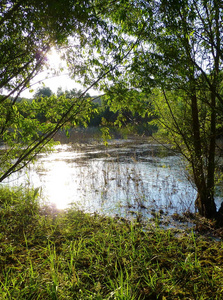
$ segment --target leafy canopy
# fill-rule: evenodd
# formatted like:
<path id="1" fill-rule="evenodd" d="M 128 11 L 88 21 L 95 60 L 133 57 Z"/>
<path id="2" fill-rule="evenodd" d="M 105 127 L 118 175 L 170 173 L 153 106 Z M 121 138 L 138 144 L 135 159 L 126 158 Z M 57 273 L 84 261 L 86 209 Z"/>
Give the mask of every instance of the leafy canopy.
<path id="1" fill-rule="evenodd" d="M 171 0 L 151 1 L 139 0 L 133 1 L 129 0 L 111 1 L 96 1 L 97 12 L 109 23 L 109 29 L 106 35 L 106 42 L 104 37 L 100 40 L 91 39 L 91 45 L 95 46 L 96 51 L 87 48 L 87 56 L 82 52 L 78 53 L 86 63 L 86 71 L 90 65 L 94 65 L 94 74 L 89 73 L 86 82 L 107 68 L 109 62 L 117 65 L 105 80 L 100 82 L 100 88 L 105 91 L 110 98 L 115 94 L 114 107 L 126 106 L 127 102 L 134 110 L 138 103 L 138 111 L 144 111 L 144 98 L 136 95 L 143 93 L 152 100 L 156 110 L 157 122 L 165 132 L 165 136 L 186 158 L 192 170 L 193 180 L 198 191 L 198 200 L 196 204 L 201 214 L 210 217 L 215 216 L 216 210 L 214 201 L 216 168 L 216 141 L 218 132 L 222 127 L 222 109 L 223 99 L 222 84 L 223 52 L 223 8 L 222 3 L 216 0 L 183 0 L 179 1 Z M 132 89 L 136 96 L 134 100 L 128 96 Z"/>
<path id="2" fill-rule="evenodd" d="M 82 99 L 82 95 L 68 100 L 64 95 L 57 97 L 53 95 L 44 99 L 30 103 L 26 101 L 21 101 L 18 103 L 20 93 L 29 86 L 30 80 L 40 72 L 45 64 L 47 64 L 46 55 L 52 46 L 57 47 L 66 47 L 68 44 L 68 38 L 71 34 L 80 44 L 87 31 L 95 29 L 96 34 L 96 26 L 98 19 L 92 8 L 92 4 L 89 0 L 78 2 L 71 0 L 59 1 L 61 0 L 49 0 L 45 1 L 37 0 L 2 0 L 0 4 L 0 89 L 1 93 L 0 100 L 0 141 L 5 144 L 6 149 L 0 157 L 0 182 L 14 172 L 25 166 L 30 161 L 41 151 L 48 148 L 47 144 L 52 138 L 56 131 L 62 127 L 71 124 L 77 124 L 87 118 L 89 118 L 90 106 L 88 99 Z M 45 122 L 41 121 L 40 115 L 45 115 Z"/>

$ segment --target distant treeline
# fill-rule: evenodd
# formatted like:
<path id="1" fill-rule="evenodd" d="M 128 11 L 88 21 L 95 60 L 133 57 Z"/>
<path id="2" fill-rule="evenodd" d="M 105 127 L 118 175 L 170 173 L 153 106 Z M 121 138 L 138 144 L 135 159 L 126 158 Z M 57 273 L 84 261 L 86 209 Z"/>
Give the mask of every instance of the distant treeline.
<path id="1" fill-rule="evenodd" d="M 91 96 L 87 94 L 83 97 L 91 99 L 92 103 L 92 113 L 87 124 L 91 127 L 107 126 L 110 127 L 127 127 L 136 133 L 141 134 L 151 135 L 156 130 L 156 126 L 150 124 L 150 122 L 154 117 L 148 115 L 148 114 L 143 117 L 137 111 L 134 113 L 129 109 L 123 109 L 113 111 L 104 96 Z M 54 96 L 52 90 L 48 87 L 40 87 L 37 91 L 32 99 L 28 99 L 20 98 L 16 101 L 20 102 L 23 101 L 27 101 L 31 103 L 34 100 L 38 102 L 45 101 L 47 96 L 48 97 Z M 59 97 L 63 95 L 70 101 L 80 96 L 82 92 L 75 89 L 68 91 L 63 91 L 59 88 L 56 96 Z M 35 117 L 41 122 L 47 122 L 47 118 L 44 112 L 39 112 Z M 148 101 L 148 107 L 150 104 Z M 79 125 L 82 126 L 82 124 Z"/>

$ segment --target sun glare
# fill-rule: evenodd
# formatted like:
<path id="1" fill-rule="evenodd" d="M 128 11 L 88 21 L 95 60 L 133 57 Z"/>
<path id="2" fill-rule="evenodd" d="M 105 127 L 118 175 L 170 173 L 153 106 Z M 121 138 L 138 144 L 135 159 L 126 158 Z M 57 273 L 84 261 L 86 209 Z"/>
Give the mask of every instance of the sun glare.
<path id="1" fill-rule="evenodd" d="M 47 55 L 47 59 L 48 65 L 52 68 L 57 68 L 55 69 L 64 68 L 66 64 L 65 63 L 61 58 L 61 54 L 54 48 L 53 47 Z"/>
<path id="2" fill-rule="evenodd" d="M 46 63 L 45 67 L 41 73 L 39 74 L 31 81 L 30 86 L 32 86 L 32 89 L 27 89 L 21 93 L 21 96 L 27 98 L 31 98 L 38 87 L 42 87 L 42 83 L 43 84 L 48 87 L 56 94 L 58 89 L 58 88 L 62 88 L 63 91 L 75 89 L 82 89 L 83 87 L 72 79 L 69 74 L 70 72 L 67 66 L 66 61 L 61 58 L 64 52 L 58 52 L 53 46 L 46 56 Z M 94 90 L 91 92 L 95 94 Z"/>

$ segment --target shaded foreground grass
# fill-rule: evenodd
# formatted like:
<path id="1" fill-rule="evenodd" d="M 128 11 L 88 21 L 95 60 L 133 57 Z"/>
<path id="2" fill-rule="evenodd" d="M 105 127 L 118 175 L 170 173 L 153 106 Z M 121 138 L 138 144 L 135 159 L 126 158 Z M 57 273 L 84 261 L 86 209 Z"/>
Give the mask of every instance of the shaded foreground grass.
<path id="1" fill-rule="evenodd" d="M 193 232 L 176 235 L 170 230 L 164 230 L 154 225 L 148 220 L 146 226 L 120 219 L 103 217 L 96 214 L 92 215 L 71 209 L 60 212 L 48 207 L 39 207 L 35 191 L 13 191 L 5 188 L 0 190 L 0 205 L 1 209 L 0 222 L 0 299 L 124 299 L 128 300 L 135 299 L 223 299 L 223 243 L 195 236 Z"/>

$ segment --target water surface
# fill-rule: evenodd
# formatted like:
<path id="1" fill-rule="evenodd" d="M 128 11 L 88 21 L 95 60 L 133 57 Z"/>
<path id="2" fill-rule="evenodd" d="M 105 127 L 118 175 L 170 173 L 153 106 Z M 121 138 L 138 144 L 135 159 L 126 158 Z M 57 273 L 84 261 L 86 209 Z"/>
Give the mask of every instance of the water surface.
<path id="1" fill-rule="evenodd" d="M 121 140 L 112 140 L 106 148 L 103 144 L 84 144 L 80 145 L 70 144 L 64 144 L 55 147 L 55 151 L 49 155 L 43 154 L 39 155 L 37 163 L 4 181 L 12 185 L 20 185 L 31 184 L 35 187 L 41 187 L 42 197 L 60 209 L 64 209 L 72 204 L 86 211 L 95 212 L 102 212 L 106 214 L 117 214 L 125 216 L 141 211 L 145 215 L 150 214 L 154 210 L 162 210 L 171 214 L 175 212 L 181 213 L 188 210 L 193 211 L 196 192 L 192 184 L 187 180 L 183 162 L 180 156 L 157 144 L 151 144 L 145 141 Z"/>

